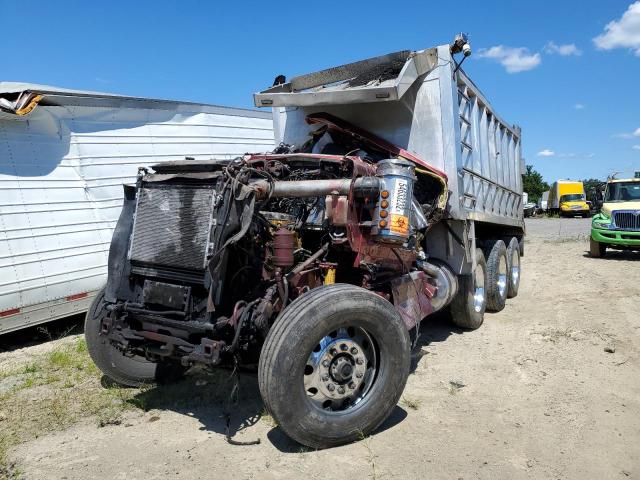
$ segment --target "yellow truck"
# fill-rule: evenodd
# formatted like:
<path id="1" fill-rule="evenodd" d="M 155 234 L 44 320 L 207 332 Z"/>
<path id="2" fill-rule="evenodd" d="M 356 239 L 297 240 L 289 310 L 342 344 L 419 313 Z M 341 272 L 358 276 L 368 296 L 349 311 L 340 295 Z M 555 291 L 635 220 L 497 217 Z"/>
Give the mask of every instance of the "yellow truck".
<path id="1" fill-rule="evenodd" d="M 584 186 L 581 181 L 561 180 L 554 182 L 549 192 L 548 203 L 548 208 L 551 212 L 558 213 L 562 216 L 574 216 L 578 215 L 584 217 L 590 217 L 590 208 L 586 201 Z"/>
<path id="2" fill-rule="evenodd" d="M 590 242 L 590 252 L 592 257 L 604 257 L 607 248 L 617 249 L 640 250 L 640 172 L 636 172 L 636 178 L 628 179 L 613 179 L 608 181 L 606 187 L 600 213 L 593 217 Z"/>

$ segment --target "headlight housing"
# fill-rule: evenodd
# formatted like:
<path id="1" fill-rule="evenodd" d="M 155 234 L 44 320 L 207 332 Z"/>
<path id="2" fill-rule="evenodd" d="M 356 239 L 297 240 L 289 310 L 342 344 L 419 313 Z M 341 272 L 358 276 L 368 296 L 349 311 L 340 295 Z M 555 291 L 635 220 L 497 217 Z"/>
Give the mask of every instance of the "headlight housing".
<path id="1" fill-rule="evenodd" d="M 592 222 L 592 226 L 595 228 L 606 229 L 610 229 L 612 225 L 611 224 L 611 217 L 608 216 L 602 213 L 599 214 L 595 216 L 594 215 Z"/>

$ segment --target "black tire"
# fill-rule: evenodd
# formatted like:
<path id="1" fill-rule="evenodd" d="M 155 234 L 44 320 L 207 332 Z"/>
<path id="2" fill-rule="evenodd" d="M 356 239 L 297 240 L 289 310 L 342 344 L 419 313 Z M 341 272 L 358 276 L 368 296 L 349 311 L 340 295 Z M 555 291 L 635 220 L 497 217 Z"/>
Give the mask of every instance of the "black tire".
<path id="1" fill-rule="evenodd" d="M 484 255 L 481 249 L 476 249 L 476 269 L 469 275 L 462 275 L 458 277 L 459 285 L 459 289 L 450 306 L 450 311 L 453 323 L 459 327 L 466 329 L 474 330 L 478 328 L 482 325 L 487 302 L 486 301 L 487 267 Z M 483 298 L 476 297 L 476 287 L 483 290 L 477 293 Z"/>
<path id="2" fill-rule="evenodd" d="M 485 243 L 485 255 L 487 266 L 487 276 L 488 280 L 486 289 L 487 291 L 487 311 L 496 312 L 503 310 L 506 304 L 508 289 L 508 269 L 509 261 L 507 255 L 507 249 L 503 240 L 491 240 Z"/>
<path id="3" fill-rule="evenodd" d="M 315 288 L 290 304 L 270 330 L 260 356 L 258 378 L 260 391 L 266 407 L 282 430 L 295 441 L 316 449 L 337 446 L 357 440 L 375 430 L 390 414 L 398 402 L 406 383 L 410 366 L 410 337 L 402 319 L 391 303 L 372 292 L 352 285 L 336 284 Z M 348 331 L 366 331 L 372 341 L 371 347 L 365 341 L 358 354 L 376 355 L 374 362 L 358 360 L 363 367 L 357 367 L 353 361 L 353 375 L 360 375 L 359 386 L 351 392 L 347 390 L 346 395 L 362 395 L 355 405 L 343 397 L 334 401 L 349 405 L 344 409 L 327 399 L 321 406 L 317 402 L 328 397 L 317 389 L 307 389 L 307 379 L 314 375 L 323 382 L 320 389 L 338 386 L 338 392 L 346 383 L 324 373 L 323 368 L 330 372 L 339 357 L 355 352 L 342 343 L 343 350 L 333 348 L 349 338 L 340 336 Z M 314 359 L 330 358 L 331 362 L 324 360 L 309 372 L 310 362 Z M 369 364 L 374 363 L 376 372 L 368 369 Z M 357 368 L 366 368 L 366 373 L 362 374 Z M 345 394 L 346 387 L 340 393 Z"/>
<path id="4" fill-rule="evenodd" d="M 521 264 L 520 243 L 516 237 L 512 237 L 507 248 L 508 268 L 508 286 L 507 297 L 512 298 L 516 297 L 518 293 L 521 276 Z"/>
<path id="5" fill-rule="evenodd" d="M 606 254 L 606 244 L 597 241 L 590 237 L 590 256 L 596 258 L 603 258 Z"/>
<path id="6" fill-rule="evenodd" d="M 113 347 L 105 337 L 100 334 L 102 320 L 108 313 L 105 308 L 104 289 L 96 295 L 86 316 L 85 323 L 85 337 L 89 354 L 96 365 L 108 378 L 119 385 L 131 387 L 139 387 L 146 384 L 159 383 L 166 383 L 179 379 L 186 370 L 176 362 L 168 361 L 160 363 L 153 363 L 139 356 L 127 357 Z"/>

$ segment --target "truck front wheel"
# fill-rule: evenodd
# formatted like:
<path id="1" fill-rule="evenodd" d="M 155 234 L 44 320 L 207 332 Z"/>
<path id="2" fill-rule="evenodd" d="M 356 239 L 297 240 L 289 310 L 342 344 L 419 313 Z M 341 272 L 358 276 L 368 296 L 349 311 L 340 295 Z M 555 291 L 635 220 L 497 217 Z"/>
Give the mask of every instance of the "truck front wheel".
<path id="1" fill-rule="evenodd" d="M 407 380 L 410 364 L 410 338 L 403 321 L 391 303 L 370 291 L 348 284 L 335 284 L 315 288 L 290 304 L 270 330 L 261 353 L 258 377 L 260 391 L 267 409 L 284 432 L 299 443 L 314 448 L 327 448 L 354 441 L 372 432 L 387 418 L 397 404 Z"/>
<path id="2" fill-rule="evenodd" d="M 96 365 L 109 379 L 118 384 L 130 387 L 139 387 L 145 384 L 156 383 L 166 383 L 177 379 L 181 377 L 185 369 L 176 362 L 167 361 L 160 363 L 153 363 L 140 356 L 129 357 L 125 356 L 109 343 L 107 338 L 101 334 L 101 326 L 103 318 L 109 314 L 105 307 L 103 288 L 95 297 L 85 319 L 85 337 L 89 354 Z"/>
<path id="3" fill-rule="evenodd" d="M 459 289 L 450 306 L 450 310 L 453 323 L 459 327 L 472 330 L 480 327 L 483 323 L 485 310 L 487 305 L 486 287 L 487 283 L 487 266 L 484 255 L 481 249 L 476 249 L 476 265 L 473 271 L 470 275 L 462 275 L 458 277 L 459 281 Z"/>
<path id="4" fill-rule="evenodd" d="M 590 255 L 591 257 L 600 258 L 604 257 L 606 253 L 606 245 L 593 239 L 594 238 L 590 238 Z"/>

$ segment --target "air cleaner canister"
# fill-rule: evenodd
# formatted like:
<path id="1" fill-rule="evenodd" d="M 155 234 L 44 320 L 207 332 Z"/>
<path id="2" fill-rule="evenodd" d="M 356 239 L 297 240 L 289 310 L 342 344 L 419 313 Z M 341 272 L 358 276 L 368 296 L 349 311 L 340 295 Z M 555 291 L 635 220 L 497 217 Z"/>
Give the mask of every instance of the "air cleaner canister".
<path id="1" fill-rule="evenodd" d="M 415 174 L 415 167 L 412 162 L 402 159 L 395 158 L 378 161 L 376 176 L 380 178 L 380 187 L 378 200 L 373 219 L 374 224 L 372 232 L 376 240 L 381 242 L 401 244 L 406 242 L 411 232 L 410 222 L 413 194 L 413 186 L 416 179 Z"/>

